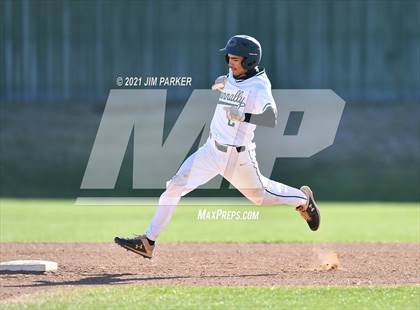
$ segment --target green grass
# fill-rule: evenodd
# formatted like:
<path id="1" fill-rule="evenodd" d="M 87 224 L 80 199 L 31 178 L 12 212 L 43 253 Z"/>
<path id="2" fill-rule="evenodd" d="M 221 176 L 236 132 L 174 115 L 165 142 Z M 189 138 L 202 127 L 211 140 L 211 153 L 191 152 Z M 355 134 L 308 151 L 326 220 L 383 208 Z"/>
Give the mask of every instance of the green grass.
<path id="1" fill-rule="evenodd" d="M 413 203 L 320 203 L 322 222 L 319 232 L 311 232 L 304 222 L 292 208 L 285 206 L 262 207 L 246 206 L 203 206 L 208 210 L 218 209 L 243 211 L 248 210 L 259 211 L 259 221 L 215 220 L 197 221 L 198 206 L 182 205 L 178 207 L 170 224 L 159 240 L 161 242 L 420 242 L 420 205 Z M 148 206 L 85 206 L 75 205 L 73 200 L 34 200 L 4 199 L 0 202 L 0 242 L 111 242 L 116 235 L 127 235 L 144 232 L 155 210 L 154 203 Z"/>
<path id="2" fill-rule="evenodd" d="M 176 211 L 171 223 L 158 241 L 167 242 L 420 242 L 420 208 L 419 204 L 399 203 L 320 203 L 322 215 L 322 225 L 319 232 L 313 233 L 293 209 L 285 206 L 270 207 L 232 206 L 202 206 L 180 205 Z M 160 308 L 165 309 L 181 308 L 200 309 L 257 309 L 262 308 L 285 309 L 418 309 L 420 305 L 420 286 L 390 287 L 328 287 L 294 288 L 288 287 L 264 288 L 186 287 L 108 286 L 93 288 L 80 288 L 43 293 L 35 296 L 25 297 L 18 302 L 0 303 L 0 309 L 134 309 Z M 140 233 L 145 230 L 155 210 L 155 200 L 148 206 L 80 206 L 69 200 L 34 200 L 4 199 L 0 202 L 0 242 L 70 242 L 74 241 L 85 242 L 112 241 L 114 235 L 129 235 L 135 232 Z M 196 216 L 199 208 L 243 211 L 247 210 L 260 211 L 259 221 L 216 220 L 199 221 Z"/>
<path id="3" fill-rule="evenodd" d="M 167 287 L 163 288 L 134 286 L 120 286 L 118 287 L 96 288 L 67 290 L 39 295 L 36 301 L 29 300 L 16 304 L 8 304 L 0 306 L 3 309 L 135 309 L 182 309 L 264 309 L 268 308 L 277 309 L 418 309 L 420 302 L 420 287 L 396 287 L 390 288 L 384 287 L 334 288 L 330 287 L 320 288 L 255 288 L 177 287 Z"/>

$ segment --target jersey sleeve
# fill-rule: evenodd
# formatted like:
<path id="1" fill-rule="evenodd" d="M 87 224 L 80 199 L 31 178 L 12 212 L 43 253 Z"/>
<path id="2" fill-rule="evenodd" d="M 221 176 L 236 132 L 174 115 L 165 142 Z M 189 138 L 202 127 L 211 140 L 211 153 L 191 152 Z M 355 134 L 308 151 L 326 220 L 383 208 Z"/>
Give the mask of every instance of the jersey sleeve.
<path id="1" fill-rule="evenodd" d="M 265 87 L 263 88 L 258 89 L 255 100 L 255 105 L 252 113 L 255 114 L 261 114 L 269 107 L 271 107 L 274 111 L 277 116 L 277 111 L 275 102 L 271 92 L 271 91 L 272 90 Z"/>

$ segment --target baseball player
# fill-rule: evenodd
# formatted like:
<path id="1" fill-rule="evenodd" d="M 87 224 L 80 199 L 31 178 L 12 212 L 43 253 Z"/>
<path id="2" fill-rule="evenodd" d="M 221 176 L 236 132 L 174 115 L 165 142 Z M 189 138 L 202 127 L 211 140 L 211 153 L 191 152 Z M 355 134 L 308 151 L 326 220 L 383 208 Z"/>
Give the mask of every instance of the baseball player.
<path id="1" fill-rule="evenodd" d="M 276 127 L 277 110 L 271 91 L 271 84 L 263 68 L 258 67 L 262 54 L 261 44 L 254 38 L 244 35 L 236 35 L 228 40 L 227 45 L 220 51 L 224 52 L 229 71 L 227 75 L 217 78 L 212 88 L 221 92 L 210 127 L 210 133 L 207 141 L 196 152 L 186 159 L 172 179 L 167 182 L 165 192 L 160 196 L 158 208 L 145 234 L 131 238 L 125 238 L 115 237 L 115 242 L 124 248 L 147 258 L 152 258 L 155 242 L 162 231 L 168 224 L 181 197 L 220 174 L 241 192 L 246 197 L 256 205 L 286 204 L 294 207 L 306 221 L 311 230 L 316 231 L 320 223 L 320 215 L 311 190 L 308 186 L 303 186 L 299 189 L 268 179 L 261 174 L 256 157 L 254 138 L 254 132 L 257 126 Z"/>

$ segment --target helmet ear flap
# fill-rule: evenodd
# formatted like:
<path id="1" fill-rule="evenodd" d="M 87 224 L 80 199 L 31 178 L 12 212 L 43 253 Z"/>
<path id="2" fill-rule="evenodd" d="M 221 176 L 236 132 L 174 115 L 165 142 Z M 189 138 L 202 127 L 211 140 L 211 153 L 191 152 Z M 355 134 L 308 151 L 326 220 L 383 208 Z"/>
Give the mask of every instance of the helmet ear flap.
<path id="1" fill-rule="evenodd" d="M 248 71 L 250 69 L 250 65 L 248 61 L 247 63 L 247 57 L 243 57 L 243 59 L 241 63 L 241 65 L 244 69 Z"/>

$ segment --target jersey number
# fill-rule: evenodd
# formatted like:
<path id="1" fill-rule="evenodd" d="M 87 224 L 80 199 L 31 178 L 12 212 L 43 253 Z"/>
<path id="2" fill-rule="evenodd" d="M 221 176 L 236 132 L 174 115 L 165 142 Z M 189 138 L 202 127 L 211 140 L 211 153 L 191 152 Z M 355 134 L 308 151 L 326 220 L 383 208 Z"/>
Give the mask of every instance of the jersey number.
<path id="1" fill-rule="evenodd" d="M 232 127 L 236 126 L 235 125 L 235 123 L 233 121 L 229 120 L 228 121 L 228 125 Z"/>

